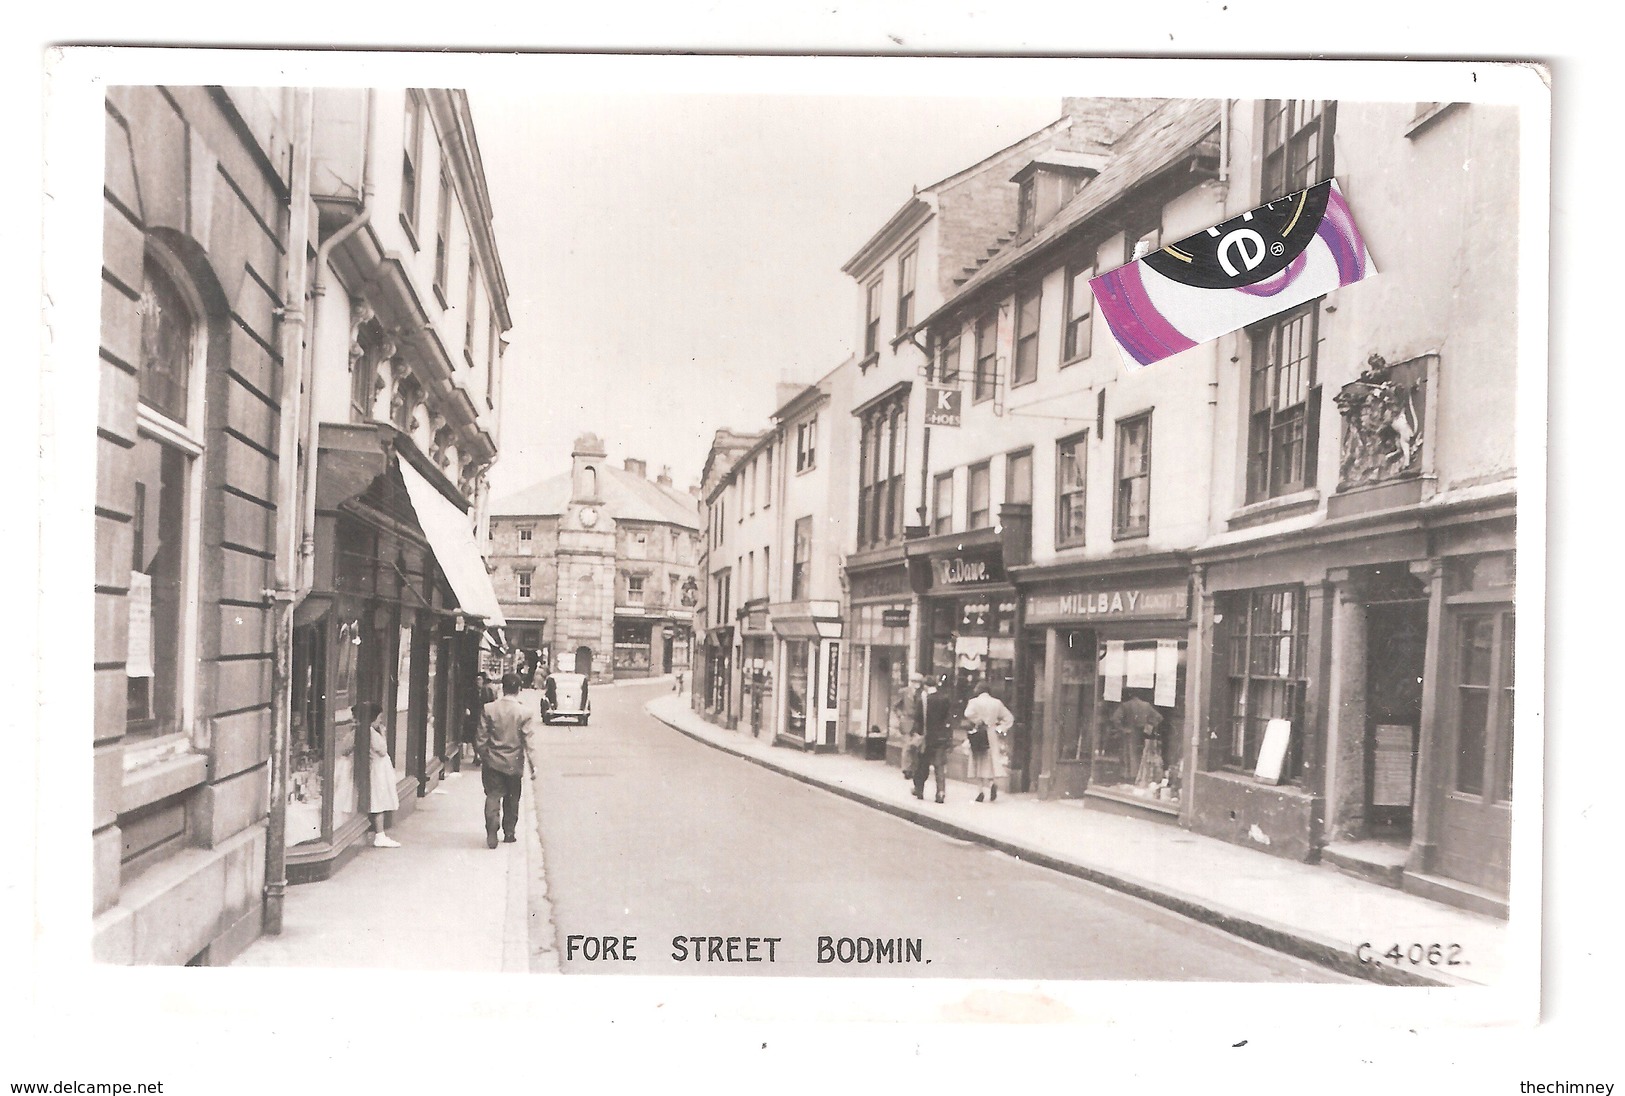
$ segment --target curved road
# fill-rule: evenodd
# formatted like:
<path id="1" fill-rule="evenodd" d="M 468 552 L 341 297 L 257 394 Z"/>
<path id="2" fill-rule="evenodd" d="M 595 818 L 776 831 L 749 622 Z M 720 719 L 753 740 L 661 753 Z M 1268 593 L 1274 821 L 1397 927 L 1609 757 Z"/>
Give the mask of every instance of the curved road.
<path id="1" fill-rule="evenodd" d="M 670 682 L 598 689 L 591 726 L 539 727 L 535 748 L 539 816 L 562 970 L 566 973 L 808 975 L 991 978 L 1333 982 L 1347 979 L 1119 893 L 936 833 L 693 741 L 648 716 L 641 705 Z M 855 941 L 891 941 L 892 954 L 905 957 L 918 940 L 919 962 L 818 963 L 820 936 L 854 956 L 878 946 Z M 628 936 L 634 961 L 624 961 Z"/>

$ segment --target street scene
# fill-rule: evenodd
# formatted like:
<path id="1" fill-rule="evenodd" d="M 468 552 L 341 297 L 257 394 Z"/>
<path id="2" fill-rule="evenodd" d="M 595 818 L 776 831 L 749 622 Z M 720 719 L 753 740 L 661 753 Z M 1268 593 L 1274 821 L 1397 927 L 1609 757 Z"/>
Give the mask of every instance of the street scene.
<path id="1" fill-rule="evenodd" d="M 105 87 L 95 416 L 93 717 L 90 948 L 98 965 L 465 971 L 532 975 L 952 979 L 1500 987 L 1530 960 L 1508 929 L 1539 904 L 1538 814 L 1513 797 L 1540 768 L 1541 724 L 1518 700 L 1542 693 L 1542 606 L 1517 629 L 1519 555 L 1540 571 L 1542 519 L 1518 514 L 1519 455 L 1542 448 L 1544 423 L 1519 417 L 1520 392 L 1546 369 L 1519 311 L 1530 109 L 1513 101 L 1290 98 L 1061 93 L 1024 99 L 615 94 L 446 87 L 175 86 L 114 82 Z"/>

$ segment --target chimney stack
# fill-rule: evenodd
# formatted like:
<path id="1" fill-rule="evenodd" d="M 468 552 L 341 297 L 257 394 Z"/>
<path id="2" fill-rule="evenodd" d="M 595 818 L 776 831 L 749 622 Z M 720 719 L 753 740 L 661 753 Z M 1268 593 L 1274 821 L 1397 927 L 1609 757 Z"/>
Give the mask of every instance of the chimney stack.
<path id="1" fill-rule="evenodd" d="M 801 393 L 808 386 L 800 382 L 781 380 L 777 383 L 775 397 L 775 410 L 784 406 Z"/>
<path id="2" fill-rule="evenodd" d="M 624 471 L 635 474 L 641 478 L 647 478 L 646 463 L 644 460 L 629 457 L 624 459 Z"/>
<path id="3" fill-rule="evenodd" d="M 657 484 L 663 487 L 669 488 L 673 486 L 673 480 L 671 474 L 670 465 L 663 466 L 659 474 L 656 479 Z"/>

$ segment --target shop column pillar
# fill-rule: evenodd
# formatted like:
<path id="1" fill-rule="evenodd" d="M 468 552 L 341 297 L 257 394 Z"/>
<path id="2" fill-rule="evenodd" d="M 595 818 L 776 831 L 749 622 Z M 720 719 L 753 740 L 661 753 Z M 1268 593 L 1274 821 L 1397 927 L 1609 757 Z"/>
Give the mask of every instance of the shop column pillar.
<path id="1" fill-rule="evenodd" d="M 1333 612 L 1330 668 L 1326 685 L 1330 698 L 1326 729 L 1326 756 L 1327 840 L 1364 837 L 1365 830 L 1366 631 L 1363 595 L 1352 572 L 1345 567 L 1327 572 L 1334 595 L 1329 601 Z"/>
<path id="2" fill-rule="evenodd" d="M 1039 799 L 1049 799 L 1053 794 L 1055 771 L 1058 757 L 1059 697 L 1059 662 L 1061 655 L 1060 630 L 1051 626 L 1045 630 L 1045 687 L 1044 724 L 1042 730 L 1042 755 L 1039 761 L 1039 774 L 1035 786 Z"/>
<path id="3" fill-rule="evenodd" d="M 1439 692 L 1442 686 L 1441 667 L 1443 658 L 1444 564 L 1436 559 L 1411 563 L 1411 573 L 1427 582 L 1429 590 L 1428 631 L 1423 675 L 1424 683 L 1421 710 L 1411 848 L 1405 867 L 1406 873 L 1426 873 L 1432 871 L 1437 841 L 1435 815 L 1437 810 L 1439 774 L 1446 768 L 1439 756 L 1438 727 Z"/>
<path id="4" fill-rule="evenodd" d="M 1303 729 L 1305 784 L 1317 800 L 1310 813 L 1309 832 L 1306 837 L 1313 861 L 1324 842 L 1326 818 L 1326 768 L 1327 746 L 1325 731 L 1330 703 L 1328 680 L 1331 668 L 1331 631 L 1329 586 L 1323 582 L 1306 586 L 1307 629 L 1305 719 L 1306 725 Z"/>

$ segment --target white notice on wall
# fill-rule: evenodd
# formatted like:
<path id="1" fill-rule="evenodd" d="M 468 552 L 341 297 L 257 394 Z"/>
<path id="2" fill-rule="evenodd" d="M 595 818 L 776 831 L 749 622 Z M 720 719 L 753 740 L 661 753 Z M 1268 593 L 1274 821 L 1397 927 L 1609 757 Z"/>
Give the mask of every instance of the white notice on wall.
<path id="1" fill-rule="evenodd" d="M 1126 671 L 1125 647 L 1123 641 L 1107 641 L 1104 656 L 1101 661 L 1100 670 L 1101 675 L 1107 677 L 1122 677 Z"/>
<path id="2" fill-rule="evenodd" d="M 137 571 L 131 571 L 127 597 L 129 629 L 127 638 L 126 673 L 128 677 L 149 678 L 154 676 L 152 660 L 152 580 L 150 575 Z"/>
<path id="3" fill-rule="evenodd" d="M 1375 729 L 1375 753 L 1373 771 L 1372 806 L 1412 806 L 1414 758 L 1414 731 L 1409 725 L 1377 725 Z"/>
<path id="4" fill-rule="evenodd" d="M 1158 640 L 1155 656 L 1155 668 L 1156 680 L 1153 704 L 1159 707 L 1177 707 L 1177 680 L 1179 660 L 1178 640 Z"/>
<path id="5" fill-rule="evenodd" d="M 1127 687 L 1138 689 L 1153 688 L 1156 680 L 1156 650 L 1149 647 L 1135 647 L 1126 651 L 1126 665 Z"/>
<path id="6" fill-rule="evenodd" d="M 1255 770 L 1255 777 L 1263 783 L 1279 785 L 1292 727 L 1290 721 L 1277 718 L 1268 721 Z"/>

